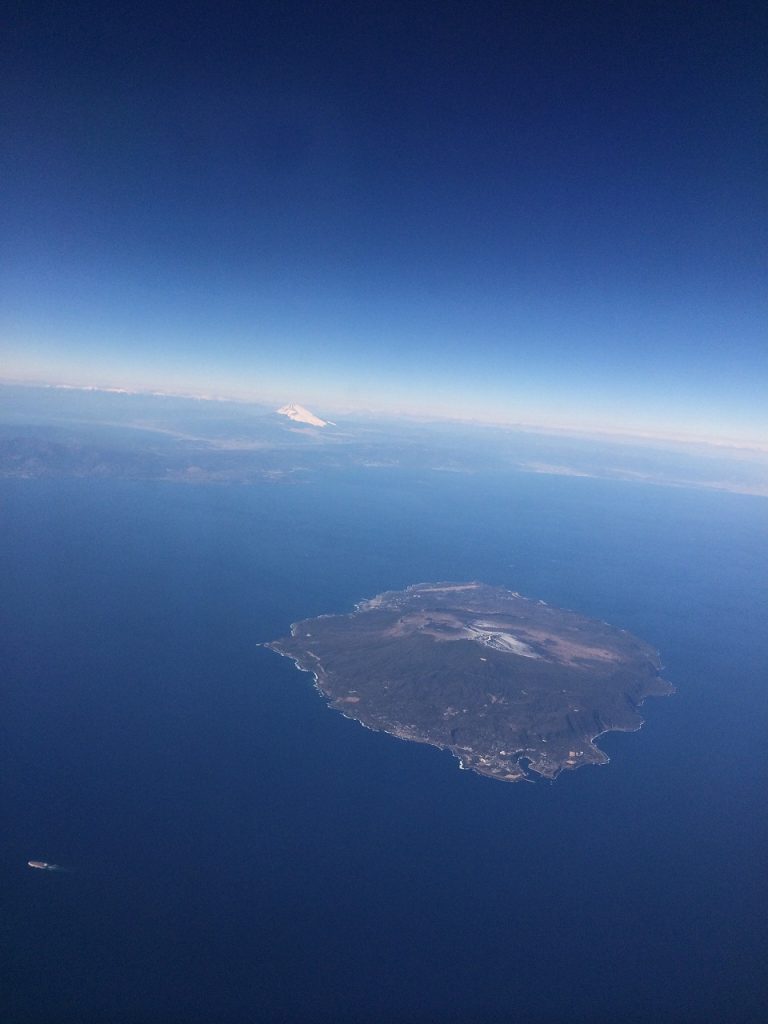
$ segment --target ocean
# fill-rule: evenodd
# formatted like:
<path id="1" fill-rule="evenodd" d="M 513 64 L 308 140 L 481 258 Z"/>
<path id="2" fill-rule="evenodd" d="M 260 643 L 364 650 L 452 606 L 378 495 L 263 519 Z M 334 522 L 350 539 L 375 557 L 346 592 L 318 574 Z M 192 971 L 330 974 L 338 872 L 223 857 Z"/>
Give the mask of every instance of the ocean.
<path id="1" fill-rule="evenodd" d="M 744 495 L 512 472 L 465 474 L 368 468 L 245 487 L 82 480 L 0 481 L 0 651 L 3 681 L 2 750 L 2 1019 L 10 1024 L 196 1024 L 473 1021 L 747 1023 L 764 1019 L 764 966 L 768 951 L 766 695 L 768 676 L 768 504 Z M 658 648 L 676 696 L 647 701 L 642 731 L 601 737 L 611 764 L 566 774 L 553 783 L 507 785 L 460 770 L 450 754 L 374 733 L 326 708 L 308 676 L 259 644 L 283 635 L 295 619 L 348 611 L 360 599 L 418 581 L 479 579 L 625 627 Z M 61 873 L 30 870 L 29 858 L 61 864 Z"/>

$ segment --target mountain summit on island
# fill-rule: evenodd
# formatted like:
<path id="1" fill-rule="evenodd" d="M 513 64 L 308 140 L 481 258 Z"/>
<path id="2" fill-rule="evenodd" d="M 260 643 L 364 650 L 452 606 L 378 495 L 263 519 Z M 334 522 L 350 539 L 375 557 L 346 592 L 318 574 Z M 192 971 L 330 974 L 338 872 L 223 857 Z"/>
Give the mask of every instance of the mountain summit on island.
<path id="1" fill-rule="evenodd" d="M 314 415 L 311 411 L 300 405 L 291 403 L 283 406 L 277 410 L 277 413 L 287 417 L 295 422 L 320 427 L 331 425 L 330 421 L 325 421 Z"/>

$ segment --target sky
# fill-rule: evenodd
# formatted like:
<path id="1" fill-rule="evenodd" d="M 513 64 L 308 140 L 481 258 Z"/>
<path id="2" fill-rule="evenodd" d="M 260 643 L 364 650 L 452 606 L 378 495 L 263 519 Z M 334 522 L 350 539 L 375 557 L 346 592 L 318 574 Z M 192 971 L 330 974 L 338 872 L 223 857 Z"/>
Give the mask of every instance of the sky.
<path id="1" fill-rule="evenodd" d="M 0 230 L 3 248 L 0 379 L 123 387 L 304 403 L 324 412 L 346 407 L 552 425 L 637 430 L 718 438 L 768 439 L 768 322 L 766 240 L 768 12 L 763 4 L 727 2 L 306 3 L 18 3 L 3 37 L 4 114 Z"/>

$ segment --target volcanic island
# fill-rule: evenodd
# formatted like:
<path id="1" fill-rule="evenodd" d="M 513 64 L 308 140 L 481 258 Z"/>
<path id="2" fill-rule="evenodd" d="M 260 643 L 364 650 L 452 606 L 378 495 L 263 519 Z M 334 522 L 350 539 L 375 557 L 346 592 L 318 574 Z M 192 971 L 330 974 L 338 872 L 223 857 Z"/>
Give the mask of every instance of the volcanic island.
<path id="1" fill-rule="evenodd" d="M 290 636 L 264 645 L 314 675 L 316 687 L 334 709 L 372 729 L 451 751 L 463 768 L 503 781 L 554 779 L 563 771 L 608 762 L 608 756 L 594 744 L 596 738 L 609 731 L 636 731 L 644 723 L 638 709 L 646 697 L 672 694 L 675 688 L 661 677 L 659 656 L 652 647 L 626 631 L 508 590 L 480 583 L 417 583 L 402 591 L 389 591 L 359 603 L 352 613 L 322 616 L 293 623 Z"/>

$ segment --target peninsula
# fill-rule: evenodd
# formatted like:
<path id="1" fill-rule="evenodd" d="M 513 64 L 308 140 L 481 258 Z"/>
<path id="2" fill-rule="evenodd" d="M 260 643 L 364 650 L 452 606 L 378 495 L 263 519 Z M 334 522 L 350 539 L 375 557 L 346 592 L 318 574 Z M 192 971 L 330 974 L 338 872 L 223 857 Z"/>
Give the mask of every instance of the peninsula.
<path id="1" fill-rule="evenodd" d="M 623 630 L 485 583 L 419 583 L 401 591 L 389 591 L 359 603 L 351 614 L 322 616 L 293 623 L 290 636 L 264 645 L 294 661 L 298 668 L 311 673 L 330 706 L 370 728 L 451 751 L 462 767 L 500 780 L 553 779 L 562 771 L 609 761 L 593 741 L 607 731 L 636 731 L 644 723 L 638 708 L 648 696 L 670 695 L 675 688 L 661 678 L 659 656 L 649 645 Z"/>

